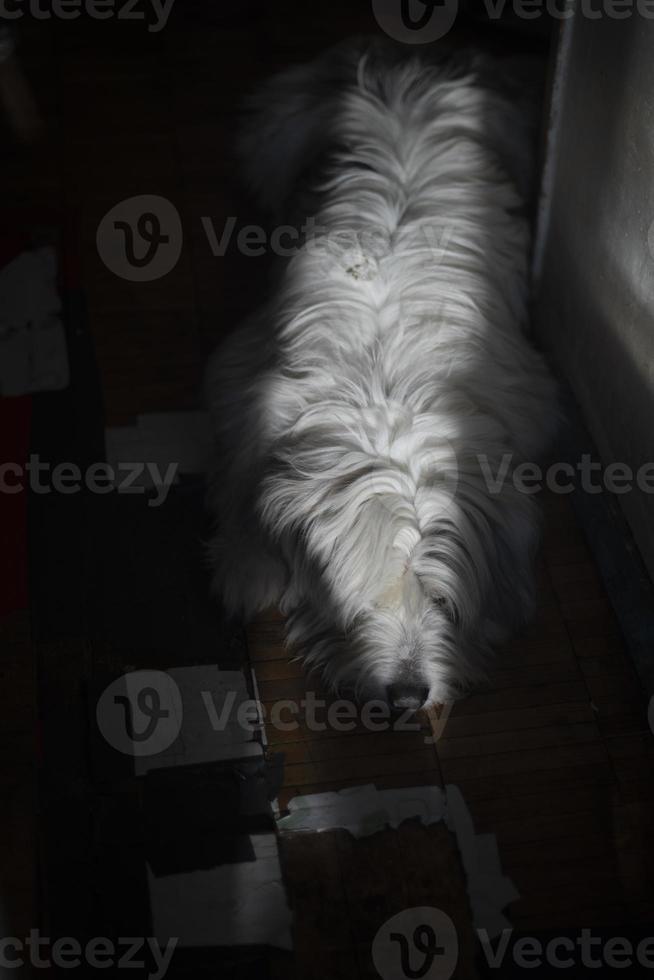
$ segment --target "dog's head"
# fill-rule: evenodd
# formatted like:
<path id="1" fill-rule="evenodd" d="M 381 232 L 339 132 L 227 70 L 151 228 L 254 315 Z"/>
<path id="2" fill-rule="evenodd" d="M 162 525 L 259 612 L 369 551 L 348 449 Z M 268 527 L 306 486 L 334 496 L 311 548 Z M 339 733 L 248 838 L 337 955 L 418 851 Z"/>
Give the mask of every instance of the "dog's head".
<path id="1" fill-rule="evenodd" d="M 479 553 L 479 542 L 465 515 L 458 513 L 453 501 L 432 488 L 431 505 L 442 512 L 438 528 L 423 533 L 416 525 L 415 512 L 410 514 L 405 497 L 374 497 L 359 508 L 355 523 L 339 538 L 333 536 L 330 557 L 323 566 L 321 578 L 331 598 L 327 614 L 340 629 L 345 641 L 338 647 L 307 651 L 309 662 L 316 662 L 336 687 L 354 691 L 362 699 L 386 699 L 394 710 L 417 709 L 424 705 L 452 701 L 484 676 L 484 654 L 488 644 L 478 631 L 487 571 L 485 555 Z M 426 504 L 424 492 L 417 495 L 418 508 Z"/>
<path id="2" fill-rule="evenodd" d="M 494 620 L 506 623 L 507 611 L 494 609 L 499 594 L 521 611 L 530 582 L 529 565 L 535 530 L 532 500 L 521 494 L 490 496 L 479 475 L 445 438 L 415 452 L 415 466 L 398 466 L 376 447 L 361 448 L 360 432 L 349 448 L 341 426 L 336 440 L 326 417 L 322 426 L 287 447 L 287 455 L 265 485 L 261 504 L 264 521 L 280 540 L 293 541 L 289 564 L 293 570 L 286 606 L 293 615 L 289 637 L 311 666 L 319 668 L 333 687 L 367 698 L 385 698 L 397 710 L 454 700 L 484 676 L 485 656 L 493 640 Z"/>

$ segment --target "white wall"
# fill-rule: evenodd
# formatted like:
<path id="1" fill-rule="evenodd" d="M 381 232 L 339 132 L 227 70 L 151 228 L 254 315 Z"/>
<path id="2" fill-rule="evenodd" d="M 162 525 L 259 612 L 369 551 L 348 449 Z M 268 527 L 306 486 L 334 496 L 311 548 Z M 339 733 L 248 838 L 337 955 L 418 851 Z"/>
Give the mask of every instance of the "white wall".
<path id="1" fill-rule="evenodd" d="M 628 19 L 589 19 L 577 15 L 570 35 L 566 70 L 559 68 L 560 100 L 554 95 L 554 114 L 559 107 L 558 127 L 550 143 L 552 167 L 546 177 L 541 237 L 537 250 L 536 326 L 545 347 L 550 349 L 571 384 L 605 463 L 621 460 L 635 469 L 654 459 L 654 229 L 649 233 L 654 217 L 654 22 L 635 14 Z M 654 577 L 654 497 L 637 489 L 619 498 L 643 556 Z"/>

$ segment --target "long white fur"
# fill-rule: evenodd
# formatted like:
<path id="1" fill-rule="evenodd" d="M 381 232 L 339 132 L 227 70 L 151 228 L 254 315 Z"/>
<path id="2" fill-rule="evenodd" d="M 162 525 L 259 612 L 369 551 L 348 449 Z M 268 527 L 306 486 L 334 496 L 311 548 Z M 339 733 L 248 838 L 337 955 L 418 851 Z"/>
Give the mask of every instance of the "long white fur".
<path id="1" fill-rule="evenodd" d="M 328 161 L 328 173 L 316 187 L 318 236 L 287 262 L 273 300 L 215 353 L 208 372 L 208 391 L 217 431 L 217 459 L 209 496 L 217 528 L 211 547 L 216 589 L 230 612 L 248 615 L 276 603 L 288 615 L 288 642 L 336 688 L 377 697 L 393 683 L 425 684 L 431 703 L 453 699 L 483 675 L 487 652 L 530 615 L 538 513 L 531 497 L 517 492 L 508 480 L 498 494 L 490 492 L 479 465 L 480 455 L 495 472 L 504 453 L 511 453 L 513 464 L 537 458 L 548 444 L 555 422 L 553 385 L 542 360 L 525 339 L 529 230 L 519 186 L 527 155 L 524 119 L 499 86 L 484 84 L 490 65 L 483 59 L 430 66 L 417 57 L 387 60 L 353 49 L 280 77 L 265 88 L 243 142 L 252 181 L 281 215 L 308 160 Z"/>

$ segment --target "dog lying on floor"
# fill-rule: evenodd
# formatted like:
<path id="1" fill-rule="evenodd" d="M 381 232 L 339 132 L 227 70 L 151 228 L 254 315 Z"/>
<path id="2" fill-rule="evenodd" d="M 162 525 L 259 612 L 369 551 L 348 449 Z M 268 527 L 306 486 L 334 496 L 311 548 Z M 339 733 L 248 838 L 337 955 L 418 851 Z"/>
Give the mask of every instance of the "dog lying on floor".
<path id="1" fill-rule="evenodd" d="M 217 525 L 211 545 L 215 587 L 229 612 L 250 615 L 276 604 L 287 616 L 287 641 L 334 689 L 360 698 L 383 697 L 398 711 L 453 700 L 483 677 L 489 651 L 529 618 L 533 604 L 533 560 L 539 525 L 537 505 L 510 480 L 515 465 L 541 457 L 555 429 L 554 385 L 543 361 L 525 338 L 530 232 L 527 207 L 531 177 L 531 126 L 511 65 L 468 50 L 431 61 L 372 42 L 355 42 L 272 79 L 252 102 L 240 150 L 250 184 L 276 220 L 307 218 L 303 241 L 284 265 L 273 298 L 212 356 L 206 386 L 217 435 L 216 462 L 208 500 Z"/>

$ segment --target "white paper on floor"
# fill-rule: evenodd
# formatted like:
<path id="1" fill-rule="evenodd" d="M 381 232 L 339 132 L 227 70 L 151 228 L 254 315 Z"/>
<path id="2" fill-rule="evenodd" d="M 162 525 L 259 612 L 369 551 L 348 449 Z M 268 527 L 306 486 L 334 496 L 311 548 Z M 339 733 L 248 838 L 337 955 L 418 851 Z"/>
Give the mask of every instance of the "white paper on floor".
<path id="1" fill-rule="evenodd" d="M 135 774 L 139 776 L 156 769 L 263 756 L 263 747 L 257 736 L 256 724 L 259 716 L 255 704 L 251 702 L 244 675 L 241 671 L 221 671 L 216 664 L 179 668 L 172 668 L 166 671 L 179 690 L 183 710 L 179 735 L 167 749 L 152 755 L 134 757 Z"/>
<path id="2" fill-rule="evenodd" d="M 387 827 L 397 828 L 404 820 L 418 817 L 425 825 L 438 822 L 444 818 L 445 800 L 440 788 L 433 786 L 388 790 L 379 790 L 373 785 L 364 785 L 331 792 L 295 797 L 289 801 L 289 815 L 278 820 L 278 828 L 282 831 L 320 831 L 341 828 L 348 830 L 355 837 L 368 836 Z"/>
<path id="3" fill-rule="evenodd" d="M 446 788 L 446 825 L 455 835 L 467 879 L 467 888 L 473 916 L 473 924 L 476 929 L 486 929 L 491 938 L 500 934 L 504 928 L 510 928 L 510 923 L 502 911 L 508 904 L 518 899 L 520 895 L 511 879 L 503 875 L 497 841 L 494 834 L 475 834 L 473 820 L 459 788 L 449 784 Z"/>
<path id="4" fill-rule="evenodd" d="M 0 396 L 17 396 L 33 392 L 65 389 L 69 383 L 69 369 L 67 347 L 62 319 L 61 301 L 57 286 L 57 256 L 53 247 L 45 246 L 20 254 L 0 270 Z"/>
<path id="5" fill-rule="evenodd" d="M 155 878 L 148 866 L 148 874 L 154 935 L 164 946 L 172 936 L 178 937 L 180 947 L 236 945 L 268 945 L 291 950 L 291 913 L 287 904 L 278 855 L 276 836 L 272 834 L 251 835 L 256 861 L 222 865 L 212 869 Z"/>
<path id="6" fill-rule="evenodd" d="M 117 479 L 121 479 L 120 467 L 126 464 L 150 464 L 162 474 L 166 474 L 171 466 L 175 468 L 175 475 L 205 473 L 209 469 L 213 447 L 213 434 L 209 413 L 200 411 L 146 413 L 138 416 L 134 426 L 108 427 L 105 433 L 107 460 L 117 474 Z M 145 466 L 133 485 L 154 488 L 155 484 L 151 470 Z"/>
<path id="7" fill-rule="evenodd" d="M 458 786 L 447 785 L 444 793 L 439 787 L 425 786 L 379 791 L 373 784 L 332 792 L 296 797 L 289 801 L 289 815 L 278 820 L 278 830 L 285 832 L 317 832 L 343 828 L 357 837 L 367 836 L 388 827 L 396 828 L 405 820 L 418 817 L 425 826 L 444 820 L 449 830 L 455 834 L 467 881 L 467 888 L 475 929 L 487 929 L 490 938 L 495 937 L 511 924 L 501 911 L 520 896 L 512 881 L 503 874 L 495 836 L 491 834 L 475 834 L 472 818 Z"/>

